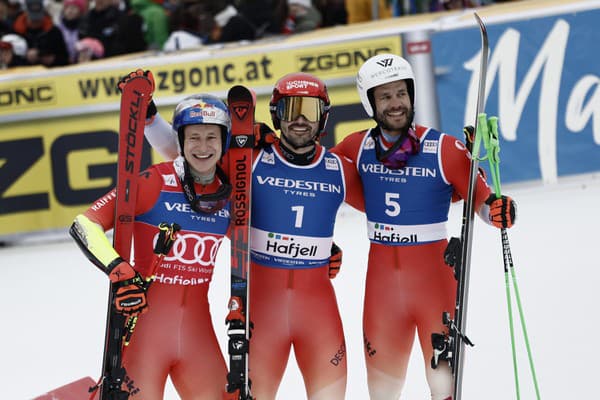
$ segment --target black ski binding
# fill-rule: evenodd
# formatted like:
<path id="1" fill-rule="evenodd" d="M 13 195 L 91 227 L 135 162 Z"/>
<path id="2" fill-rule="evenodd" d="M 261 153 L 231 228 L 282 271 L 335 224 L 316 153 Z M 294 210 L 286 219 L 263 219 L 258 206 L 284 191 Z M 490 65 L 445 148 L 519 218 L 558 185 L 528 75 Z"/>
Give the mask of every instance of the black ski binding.
<path id="1" fill-rule="evenodd" d="M 454 371 L 454 351 L 456 344 L 456 337 L 459 337 L 466 345 L 473 346 L 474 345 L 467 336 L 462 333 L 451 318 L 449 312 L 444 312 L 442 316 L 443 324 L 448 328 L 448 332 L 438 333 L 432 333 L 431 338 L 433 349 L 433 355 L 431 361 L 431 368 L 436 369 L 441 361 L 449 362 L 448 363 L 452 371 Z"/>

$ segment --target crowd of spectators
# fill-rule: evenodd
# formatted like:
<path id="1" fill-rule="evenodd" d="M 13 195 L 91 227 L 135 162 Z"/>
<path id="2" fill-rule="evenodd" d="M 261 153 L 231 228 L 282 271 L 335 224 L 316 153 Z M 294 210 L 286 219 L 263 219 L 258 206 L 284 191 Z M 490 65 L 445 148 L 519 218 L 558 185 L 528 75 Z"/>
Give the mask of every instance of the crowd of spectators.
<path id="1" fill-rule="evenodd" d="M 274 35 L 288 35 L 330 26 L 348 24 L 411 14 L 474 7 L 499 2 L 499 0 L 380 0 L 374 11 L 373 0 L 0 0 L 0 70 L 15 66 L 38 65 L 53 67 L 86 62 L 92 60 L 150 50 L 174 51 L 200 47 L 205 45 L 238 41 L 250 41 Z"/>

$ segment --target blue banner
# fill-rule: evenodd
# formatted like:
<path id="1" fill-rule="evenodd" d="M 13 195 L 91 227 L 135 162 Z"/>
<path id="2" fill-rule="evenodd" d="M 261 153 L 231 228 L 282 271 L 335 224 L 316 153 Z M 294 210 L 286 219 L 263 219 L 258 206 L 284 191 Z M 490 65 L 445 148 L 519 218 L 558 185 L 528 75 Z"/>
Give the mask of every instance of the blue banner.
<path id="1" fill-rule="evenodd" d="M 600 17 L 600 9 L 548 17 L 537 18 L 487 25 L 490 47 L 487 77 L 487 90 L 485 112 L 490 116 L 498 116 L 500 124 L 500 165 L 502 182 L 510 182 L 532 180 L 551 182 L 562 176 L 600 171 L 600 30 L 596 28 Z M 462 125 L 475 124 L 475 115 L 481 46 L 479 29 L 475 27 L 435 33 L 432 37 L 434 64 L 439 73 L 436 80 L 442 130 L 462 138 Z"/>

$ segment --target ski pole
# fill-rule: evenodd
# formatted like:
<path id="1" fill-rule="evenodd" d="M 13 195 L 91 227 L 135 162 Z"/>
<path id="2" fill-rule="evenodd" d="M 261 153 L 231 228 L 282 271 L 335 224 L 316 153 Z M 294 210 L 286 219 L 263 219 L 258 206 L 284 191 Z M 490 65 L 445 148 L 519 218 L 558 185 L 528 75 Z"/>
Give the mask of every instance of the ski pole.
<path id="1" fill-rule="evenodd" d="M 531 373 L 536 393 L 536 399 L 540 399 L 539 388 L 527 331 L 518 285 L 507 232 L 506 228 L 501 228 L 501 236 L 507 301 L 514 373 L 517 399 L 520 399 L 520 392 L 514 333 L 510 285 L 509 280 L 512 280 L 515 299 L 517 306 Z M 483 113 L 478 116 L 478 129 L 481 132 L 488 161 L 495 194 L 497 199 L 501 197 L 501 185 L 499 167 L 499 150 L 498 117 L 488 117 Z"/>
<path id="2" fill-rule="evenodd" d="M 159 233 L 154 249 L 153 261 L 149 276 L 145 280 L 143 286 L 145 291 L 147 292 L 152 282 L 154 281 L 156 272 L 164 257 L 170 250 L 176 238 L 176 234 L 181 228 L 178 224 L 174 223 L 169 225 L 163 222 L 158 225 Z M 138 320 L 139 314 L 134 314 L 127 320 L 123 342 L 124 347 L 128 346 L 132 335 Z"/>

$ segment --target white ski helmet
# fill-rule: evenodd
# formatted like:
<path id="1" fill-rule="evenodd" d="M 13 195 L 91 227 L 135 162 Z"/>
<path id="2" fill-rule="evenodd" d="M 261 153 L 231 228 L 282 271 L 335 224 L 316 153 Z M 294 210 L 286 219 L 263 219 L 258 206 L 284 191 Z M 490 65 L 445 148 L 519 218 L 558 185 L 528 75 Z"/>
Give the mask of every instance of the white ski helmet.
<path id="1" fill-rule="evenodd" d="M 17 34 L 7 34 L 1 37 L 0 41 L 9 43 L 12 45 L 12 49 L 14 54 L 21 57 L 25 57 L 28 49 L 27 41 L 21 36 Z"/>
<path id="2" fill-rule="evenodd" d="M 374 113 L 372 89 L 378 86 L 392 82 L 406 79 L 411 103 L 414 109 L 415 86 L 415 82 L 414 74 L 410 65 L 404 58 L 393 54 L 378 54 L 366 60 L 359 70 L 356 79 L 357 89 L 363 106 L 369 117 L 373 117 Z"/>

